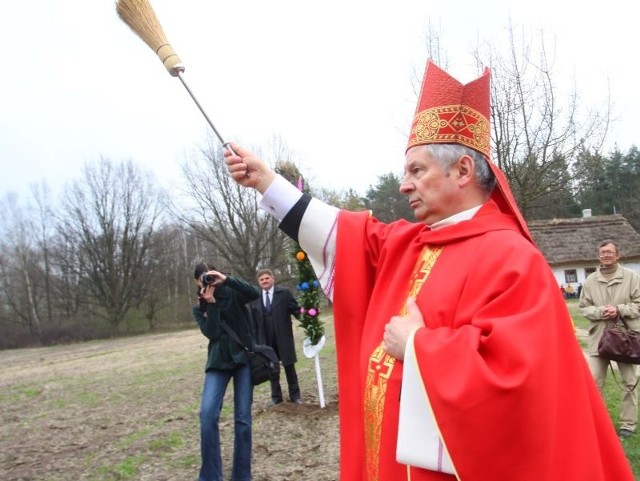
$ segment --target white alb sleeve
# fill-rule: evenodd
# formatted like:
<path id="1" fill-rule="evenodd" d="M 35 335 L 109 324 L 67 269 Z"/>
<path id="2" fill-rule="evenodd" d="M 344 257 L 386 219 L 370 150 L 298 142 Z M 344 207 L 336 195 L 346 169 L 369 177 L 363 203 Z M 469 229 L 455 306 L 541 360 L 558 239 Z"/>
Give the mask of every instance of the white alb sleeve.
<path id="1" fill-rule="evenodd" d="M 301 222 L 298 235 L 299 244 L 308 255 L 317 277 L 327 297 L 333 301 L 334 268 L 336 248 L 338 208 L 326 204 L 314 198 L 308 205 Z"/>
<path id="2" fill-rule="evenodd" d="M 299 227 L 298 238 L 299 244 L 309 257 L 312 266 L 325 293 L 329 299 L 333 300 L 333 278 L 336 244 L 337 220 L 339 209 L 313 198 L 310 202 L 304 214 Z M 280 220 L 282 220 L 300 198 L 302 194 L 298 189 L 281 176 L 277 176 L 264 193 L 259 205 L 261 209 Z"/>
<path id="3" fill-rule="evenodd" d="M 302 192 L 281 176 L 279 174 L 264 193 L 259 203 L 260 208 L 274 217 L 281 221 L 302 196 Z"/>

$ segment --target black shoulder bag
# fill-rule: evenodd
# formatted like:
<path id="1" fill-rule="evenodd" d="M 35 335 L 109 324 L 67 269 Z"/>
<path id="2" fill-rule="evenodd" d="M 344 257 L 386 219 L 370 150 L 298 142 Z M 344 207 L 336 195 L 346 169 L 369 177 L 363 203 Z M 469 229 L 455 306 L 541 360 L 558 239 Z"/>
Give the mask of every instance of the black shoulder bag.
<path id="1" fill-rule="evenodd" d="M 255 386 L 263 383 L 269 380 L 274 380 L 279 376 L 280 366 L 280 362 L 277 355 L 272 347 L 265 345 L 254 345 L 250 348 L 244 345 L 233 329 L 222 320 L 221 325 L 232 339 L 243 347 L 246 353 L 249 361 L 249 365 L 251 373 L 252 384 Z"/>

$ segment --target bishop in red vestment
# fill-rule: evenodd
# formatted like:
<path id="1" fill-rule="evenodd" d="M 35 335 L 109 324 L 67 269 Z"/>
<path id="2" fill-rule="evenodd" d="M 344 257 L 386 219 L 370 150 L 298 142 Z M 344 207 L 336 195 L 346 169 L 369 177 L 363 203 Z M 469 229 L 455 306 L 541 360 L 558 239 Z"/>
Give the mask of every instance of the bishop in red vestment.
<path id="1" fill-rule="evenodd" d="M 256 188 L 263 196 L 260 206 L 281 220 L 281 227 L 307 251 L 325 291 L 333 299 L 338 367 L 341 451 L 340 474 L 341 481 L 461 480 L 473 481 L 633 481 L 633 474 L 574 334 L 572 322 L 551 270 L 532 240 L 502 172 L 489 159 L 489 71 L 469 84 L 463 85 L 429 61 L 408 143 L 401 193 L 406 194 L 419 222 L 379 223 L 370 213 L 341 211 L 297 191 L 256 156 L 236 145 L 225 156 L 229 171 L 239 184 Z"/>

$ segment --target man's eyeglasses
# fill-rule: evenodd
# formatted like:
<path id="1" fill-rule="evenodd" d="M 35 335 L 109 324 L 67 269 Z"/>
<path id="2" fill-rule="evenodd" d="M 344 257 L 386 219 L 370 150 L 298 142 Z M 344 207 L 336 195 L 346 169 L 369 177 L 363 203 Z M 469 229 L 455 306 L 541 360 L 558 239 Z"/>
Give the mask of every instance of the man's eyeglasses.
<path id="1" fill-rule="evenodd" d="M 608 251 L 603 251 L 599 253 L 599 257 L 612 257 L 617 255 L 617 253 L 616 252 Z"/>

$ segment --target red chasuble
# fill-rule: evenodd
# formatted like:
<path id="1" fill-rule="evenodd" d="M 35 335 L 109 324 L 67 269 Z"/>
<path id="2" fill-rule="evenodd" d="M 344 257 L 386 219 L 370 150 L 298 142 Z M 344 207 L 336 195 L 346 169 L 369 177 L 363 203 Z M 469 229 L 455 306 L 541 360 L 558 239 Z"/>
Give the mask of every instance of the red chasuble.
<path id="1" fill-rule="evenodd" d="M 471 220 L 430 232 L 425 225 L 400 221 L 385 226 L 365 213 L 339 213 L 335 277 L 334 308 L 339 377 L 341 452 L 341 481 L 453 480 L 455 476 L 405 466 L 395 461 L 402 365 L 380 349 L 384 326 L 392 316 L 400 313 L 415 282 L 416 263 L 427 252 L 437 252 L 417 294 L 417 302 L 427 326 L 415 334 L 415 347 L 420 373 L 438 425 L 459 480 L 466 481 L 633 481 L 634 477 L 575 336 L 573 326 L 557 283 L 539 250 L 524 237 L 514 217 L 501 213 L 495 203 L 489 200 Z"/>

